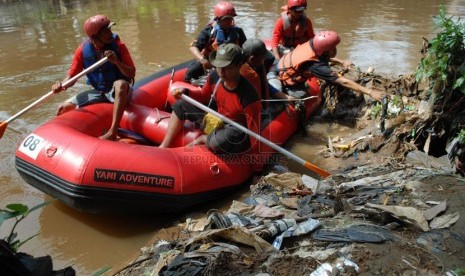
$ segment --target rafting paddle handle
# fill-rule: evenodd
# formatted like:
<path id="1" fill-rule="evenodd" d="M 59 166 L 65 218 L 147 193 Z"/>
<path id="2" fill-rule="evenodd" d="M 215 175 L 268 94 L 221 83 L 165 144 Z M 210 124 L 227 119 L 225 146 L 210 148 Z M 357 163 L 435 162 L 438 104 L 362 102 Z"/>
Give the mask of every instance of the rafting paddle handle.
<path id="1" fill-rule="evenodd" d="M 15 120 L 22 115 L 38 105 L 43 102 L 54 94 L 54 91 L 52 90 L 35 101 L 14 115 L 7 119 L 7 120 L 0 123 L 0 139 L 2 138 L 5 131 L 9 123 Z M 108 57 L 105 57 L 100 60 L 94 64 L 71 78 L 62 84 L 63 88 L 70 84 L 74 83 L 76 81 L 81 77 L 86 74 L 94 70 L 108 61 Z"/>
<path id="2" fill-rule="evenodd" d="M 230 124 L 261 142 L 281 153 L 319 175 L 323 178 L 325 178 L 331 175 L 329 172 L 303 159 L 270 141 L 258 134 L 241 125 L 217 112 L 204 105 L 184 94 L 182 94 L 181 97 L 182 99 L 203 110 L 206 112 L 208 112 L 224 121 Z"/>

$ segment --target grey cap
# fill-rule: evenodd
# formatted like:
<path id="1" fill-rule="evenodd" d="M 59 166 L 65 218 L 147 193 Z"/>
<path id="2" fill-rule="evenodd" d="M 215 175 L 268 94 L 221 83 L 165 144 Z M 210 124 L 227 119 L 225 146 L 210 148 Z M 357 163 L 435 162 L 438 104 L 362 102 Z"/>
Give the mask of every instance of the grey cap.
<path id="1" fill-rule="evenodd" d="M 274 55 L 267 49 L 265 44 L 262 40 L 253 38 L 254 39 L 249 39 L 244 43 L 242 47 L 245 55 L 247 57 L 249 57 L 253 55 L 256 56 L 262 56 L 266 58 L 269 58 Z"/>
<path id="2" fill-rule="evenodd" d="M 220 68 L 225 67 L 229 65 L 237 58 L 243 59 L 242 58 L 243 53 L 241 48 L 235 44 L 231 43 L 227 43 L 229 44 L 223 44 L 219 46 L 217 50 L 210 53 L 209 58 L 210 63 L 214 66 Z"/>

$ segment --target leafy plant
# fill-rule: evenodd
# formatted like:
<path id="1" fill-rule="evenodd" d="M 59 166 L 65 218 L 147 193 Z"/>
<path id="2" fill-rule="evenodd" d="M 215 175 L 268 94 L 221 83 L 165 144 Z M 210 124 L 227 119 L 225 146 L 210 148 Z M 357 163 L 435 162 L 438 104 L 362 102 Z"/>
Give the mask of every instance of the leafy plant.
<path id="1" fill-rule="evenodd" d="M 379 116 L 381 115 L 382 108 L 382 104 L 377 102 L 376 105 L 373 106 L 371 110 L 371 118 L 375 119 Z"/>
<path id="2" fill-rule="evenodd" d="M 458 268 L 453 271 L 455 274 L 453 275 L 461 276 L 465 276 L 465 268 Z"/>
<path id="3" fill-rule="evenodd" d="M 459 135 L 458 134 L 459 142 L 460 144 L 465 145 L 465 130 L 463 129 L 461 129 Z"/>
<path id="4" fill-rule="evenodd" d="M 106 275 L 104 274 L 111 270 L 111 267 L 109 266 L 105 266 L 107 267 L 104 267 L 93 273 L 92 276 L 99 276 Z"/>
<path id="5" fill-rule="evenodd" d="M 454 17 L 447 17 L 443 6 L 441 4 L 439 16 L 434 17 L 435 29 L 439 30 L 435 38 L 430 41 L 428 50 L 424 58 L 422 58 L 416 73 L 417 82 L 426 79 L 436 83 L 439 88 L 435 92 L 447 91 L 446 87 L 453 88 L 449 90 L 459 89 L 465 95 L 465 24 L 461 23 L 460 18 L 454 20 Z"/>
<path id="6" fill-rule="evenodd" d="M 17 203 L 11 204 L 6 205 L 6 209 L 0 209 L 0 227 L 6 219 L 14 219 L 16 220 L 9 234 L 5 239 L 8 243 L 13 251 L 17 252 L 18 248 L 28 241 L 37 235 L 37 234 L 30 237 L 23 241 L 17 238 L 17 233 L 15 230 L 19 223 L 24 219 L 32 212 L 49 204 L 51 202 L 44 202 L 33 207 L 29 209 L 27 205 Z"/>

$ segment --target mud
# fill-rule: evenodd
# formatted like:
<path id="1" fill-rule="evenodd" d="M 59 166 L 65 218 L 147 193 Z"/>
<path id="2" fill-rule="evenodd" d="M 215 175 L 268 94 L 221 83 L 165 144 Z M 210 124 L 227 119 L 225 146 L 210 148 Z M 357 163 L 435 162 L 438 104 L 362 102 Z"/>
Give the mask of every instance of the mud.
<path id="1" fill-rule="evenodd" d="M 326 227 L 362 220 L 375 222 L 388 228 L 392 228 L 393 240 L 379 243 L 317 241 L 309 234 L 284 240 L 282 247 L 279 251 L 257 253 L 252 247 L 226 239 L 204 239 L 204 244 L 223 242 L 236 246 L 240 249 L 234 253 L 224 252 L 208 260 L 204 258 L 203 266 L 194 272 L 191 264 L 183 266 L 171 266 L 167 263 L 164 269 L 160 267 L 160 260 L 165 253 L 175 249 L 180 251 L 180 255 L 190 253 L 195 248 L 185 246 L 187 241 L 200 233 L 186 230 L 186 223 L 169 230 L 171 236 L 177 239 L 169 239 L 169 245 L 163 250 L 155 246 L 162 240 L 157 240 L 142 253 L 134 263 L 130 264 L 115 275 L 140 275 L 157 271 L 160 275 L 173 275 L 190 271 L 188 275 L 255 275 L 259 273 L 266 273 L 270 275 L 309 275 L 325 263 L 329 263 L 333 268 L 348 258 L 357 265 L 357 269 L 345 266 L 343 270 L 336 270 L 331 274 L 322 275 L 443 275 L 448 271 L 455 271 L 464 267 L 465 259 L 465 224 L 462 218 L 450 227 L 443 229 L 437 229 L 423 232 L 390 216 L 384 215 L 353 212 L 343 206 L 339 213 L 328 216 L 318 216 L 316 211 L 314 217 L 318 217 Z M 465 180 L 452 173 L 434 173 L 421 178 L 414 190 L 404 189 L 391 196 L 390 203 L 394 205 L 413 206 L 419 202 L 440 201 L 447 200 L 447 213 L 458 212 L 461 218 L 465 216 L 464 199 Z M 364 154 L 366 158 L 376 162 L 377 154 Z M 412 168 L 417 165 L 404 162 L 396 164 Z M 314 257 L 315 252 L 326 252 L 324 257 Z M 385 197 L 379 197 L 378 201 L 386 201 Z M 351 198 L 350 194 L 340 196 L 347 198 Z M 202 241 L 193 247 L 199 248 Z M 356 168 L 346 172 L 356 172 Z M 208 217 L 206 212 L 202 218 Z M 389 169 L 382 172 L 388 173 Z M 337 175 L 332 179 L 337 179 Z"/>
<path id="2" fill-rule="evenodd" d="M 302 235 L 285 238 L 278 250 L 273 247 L 278 239 L 256 231 L 250 226 L 228 226 L 223 219 L 216 223 L 222 227 L 212 227 L 212 212 L 187 214 L 183 223 L 167 230 L 171 237 L 158 236 L 133 262 L 118 270 L 114 275 L 354 275 L 455 275 L 464 275 L 465 263 L 465 207 L 465 179 L 456 173 L 453 162 L 446 157 L 436 158 L 424 154 L 409 137 L 415 127 L 415 123 L 424 115 L 420 110 L 422 89 L 411 76 L 401 76 L 396 79 L 389 79 L 371 73 L 351 70 L 339 72 L 365 86 L 384 89 L 391 95 L 391 103 L 386 116 L 380 116 L 381 106 L 361 96 L 337 87 L 322 86 L 326 98 L 324 106 L 317 117 L 321 120 L 335 120 L 352 126 L 355 131 L 346 137 L 329 137 L 326 149 L 318 153 L 325 158 L 323 167 L 334 174 L 328 178 L 318 181 L 319 185 L 328 185 L 325 191 L 312 190 L 298 182 L 295 187 L 276 187 L 267 182 L 266 177 L 256 178 L 247 195 L 255 196 L 266 190 L 266 200 L 259 202 L 272 207 L 272 212 L 285 213 L 284 218 L 295 219 L 299 226 L 307 219 L 321 222 L 321 228 Z M 412 214 L 401 215 L 382 211 L 372 206 L 407 208 L 421 214 L 440 201 L 448 207 L 435 216 L 458 218 L 448 225 L 434 229 L 432 221 L 425 221 L 422 214 L 418 219 Z M 385 235 L 376 232 L 356 231 L 352 240 L 341 234 L 348 233 L 348 225 L 361 226 L 364 222 L 384 230 Z M 203 228 L 191 229 L 192 221 L 209 221 Z M 334 229 L 326 234 L 327 240 L 318 239 L 318 230 Z M 279 220 L 283 216 L 272 219 L 261 219 L 260 223 Z M 308 204 L 309 209 L 299 209 L 299 204 Z M 236 231 L 231 236 L 221 231 Z M 359 183 L 352 186 L 343 186 L 348 183 Z"/>

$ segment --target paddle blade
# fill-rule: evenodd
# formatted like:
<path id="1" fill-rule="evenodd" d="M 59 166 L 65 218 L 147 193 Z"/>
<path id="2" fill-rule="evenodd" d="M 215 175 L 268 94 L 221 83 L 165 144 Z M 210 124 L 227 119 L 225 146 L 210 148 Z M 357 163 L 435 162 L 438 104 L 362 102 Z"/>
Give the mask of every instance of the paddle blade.
<path id="1" fill-rule="evenodd" d="M 305 167 L 321 176 L 323 178 L 325 178 L 331 175 L 331 173 L 321 168 L 320 168 L 313 164 L 307 161 L 306 161 L 304 165 Z"/>
<path id="2" fill-rule="evenodd" d="M 7 127 L 8 123 L 4 122 L 0 122 L 0 139 L 2 138 L 5 131 Z"/>

